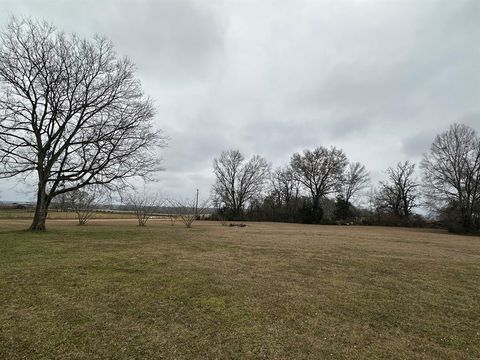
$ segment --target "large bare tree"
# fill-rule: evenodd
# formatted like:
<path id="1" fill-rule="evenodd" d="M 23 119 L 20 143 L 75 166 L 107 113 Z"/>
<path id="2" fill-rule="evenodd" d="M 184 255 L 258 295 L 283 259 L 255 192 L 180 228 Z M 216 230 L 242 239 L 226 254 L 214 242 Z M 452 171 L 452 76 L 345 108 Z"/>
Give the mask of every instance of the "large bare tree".
<path id="1" fill-rule="evenodd" d="M 321 146 L 313 150 L 306 150 L 301 153 L 296 153 L 292 156 L 290 164 L 292 170 L 295 177 L 305 188 L 309 192 L 315 217 L 321 218 L 321 199 L 327 195 L 340 191 L 343 179 L 344 172 L 348 162 L 345 153 L 341 150 L 334 147 L 326 148 Z"/>
<path id="2" fill-rule="evenodd" d="M 480 193 L 480 138 L 474 129 L 462 124 L 453 124 L 448 130 L 442 133 L 435 138 L 428 153 L 424 155 L 421 165 L 423 172 L 425 190 L 430 204 L 438 209 L 444 207 L 455 208 L 459 213 L 459 222 L 464 230 L 479 229 Z"/>
<path id="3" fill-rule="evenodd" d="M 403 218 L 407 218 L 411 215 L 414 208 L 418 206 L 419 190 L 419 184 L 416 180 L 415 175 L 415 164 L 408 161 L 400 162 L 394 167 L 389 167 L 387 170 L 387 180 L 380 182 L 380 187 L 377 196 L 377 202 L 379 209 L 400 217 Z"/>
<path id="4" fill-rule="evenodd" d="M 234 216 L 240 215 L 246 204 L 257 196 L 262 192 L 270 170 L 270 166 L 265 159 L 257 155 L 253 156 L 250 160 L 246 161 L 243 155 L 237 150 L 229 150 L 221 153 L 220 157 L 214 159 L 213 165 L 216 182 L 212 189 L 214 198 L 217 205 L 224 206 L 231 211 Z"/>
<path id="5" fill-rule="evenodd" d="M 367 187 L 370 181 L 370 177 L 368 172 L 365 166 L 358 162 L 351 162 L 347 167 L 344 174 L 340 194 L 343 200 L 348 204 L 350 203 L 355 196 Z"/>
<path id="6" fill-rule="evenodd" d="M 293 201 L 297 200 L 300 195 L 300 185 L 295 177 L 291 168 L 287 167 L 279 167 L 272 171 L 270 178 L 271 193 L 274 198 L 275 203 L 279 206 L 285 206 L 289 208 Z"/>
<path id="7" fill-rule="evenodd" d="M 27 19 L 17 19 L 13 18 L 0 35 L 0 178 L 19 176 L 30 179 L 31 174 L 35 174 L 38 180 L 35 215 L 30 230 L 44 230 L 49 206 L 54 196 L 92 185 L 118 186 L 129 178 L 139 176 L 144 177 L 159 169 L 158 147 L 164 145 L 165 138 L 153 126 L 154 109 L 149 98 L 144 95 L 140 84 L 134 75 L 134 66 L 129 59 L 118 57 L 111 42 L 101 37 L 84 39 L 76 35 L 67 35 L 48 23 Z"/>
<path id="8" fill-rule="evenodd" d="M 271 172 L 269 180 L 269 184 L 267 196 L 263 199 L 263 203 L 261 207 L 261 213 L 267 220 L 270 215 L 271 219 L 286 221 L 291 221 L 295 218 L 302 203 L 301 198 L 301 185 L 296 179 L 290 167 L 286 166 L 284 167 L 278 167 Z"/>

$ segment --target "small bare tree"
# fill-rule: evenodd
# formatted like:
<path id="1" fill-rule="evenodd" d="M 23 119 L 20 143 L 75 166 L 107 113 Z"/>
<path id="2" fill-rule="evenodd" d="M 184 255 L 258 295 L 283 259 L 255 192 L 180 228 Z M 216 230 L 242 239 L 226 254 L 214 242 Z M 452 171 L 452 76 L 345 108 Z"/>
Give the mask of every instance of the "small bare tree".
<path id="1" fill-rule="evenodd" d="M 169 201 L 172 207 L 174 207 L 176 212 L 178 216 L 185 226 L 185 227 L 190 228 L 195 221 L 205 212 L 209 204 L 209 200 L 205 200 L 200 203 L 199 204 L 197 199 L 187 199 L 183 200 L 171 200 Z"/>
<path id="2" fill-rule="evenodd" d="M 134 191 L 125 195 L 124 195 L 126 207 L 133 212 L 136 217 L 138 221 L 138 226 L 144 227 L 147 222 L 154 214 L 162 206 L 163 202 L 160 195 L 156 194 L 150 194 L 144 191 L 142 192 Z"/>
<path id="3" fill-rule="evenodd" d="M 169 220 L 170 220 L 170 224 L 171 226 L 175 226 L 176 221 L 178 217 L 178 215 L 174 213 L 170 213 L 168 216 Z"/>
<path id="4" fill-rule="evenodd" d="M 68 193 L 64 193 L 57 196 L 52 200 L 51 207 L 53 209 L 60 212 L 67 212 L 72 208 L 72 204 L 70 202 L 70 194 Z"/>
<path id="5" fill-rule="evenodd" d="M 94 191 L 90 192 L 83 190 L 76 190 L 68 193 L 69 200 L 68 202 L 72 208 L 72 210 L 76 213 L 79 225 L 85 225 L 90 219 L 94 218 L 95 212 L 95 205 L 99 203 L 101 197 L 99 193 Z"/>

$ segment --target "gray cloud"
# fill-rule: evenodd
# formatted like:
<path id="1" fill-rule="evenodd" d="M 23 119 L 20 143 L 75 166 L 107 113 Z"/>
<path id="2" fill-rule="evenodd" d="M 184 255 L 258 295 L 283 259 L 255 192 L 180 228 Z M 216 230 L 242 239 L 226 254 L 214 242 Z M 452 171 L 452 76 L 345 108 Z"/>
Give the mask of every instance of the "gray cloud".
<path id="1" fill-rule="evenodd" d="M 417 157 L 422 154 L 428 152 L 431 144 L 436 134 L 432 132 L 421 132 L 416 134 L 415 134 L 402 140 L 402 150 L 406 157 Z"/>
<path id="2" fill-rule="evenodd" d="M 218 0 L 118 1 L 26 1 L 0 0 L 0 26 L 6 22 L 8 14 L 34 16 L 54 22 L 60 28 L 90 36 L 94 33 L 104 34 L 115 43 L 120 54 L 130 56 L 137 63 L 139 77 L 158 108 L 157 123 L 171 138 L 170 147 L 163 152 L 165 171 L 159 175 L 160 182 L 150 185 L 173 194 L 188 195 L 198 188 L 206 195 L 213 180 L 211 173 L 212 159 L 225 149 L 238 148 L 248 156 L 259 152 L 276 166 L 286 163 L 293 152 L 321 145 L 342 147 L 352 160 L 365 162 L 375 182 L 383 176 L 386 167 L 407 159 L 418 162 L 435 135 L 454 122 L 464 122 L 480 131 L 480 53 L 476 41 L 480 36 L 480 3 L 476 1 L 403 1 L 391 2 L 367 1 L 222 1 Z"/>

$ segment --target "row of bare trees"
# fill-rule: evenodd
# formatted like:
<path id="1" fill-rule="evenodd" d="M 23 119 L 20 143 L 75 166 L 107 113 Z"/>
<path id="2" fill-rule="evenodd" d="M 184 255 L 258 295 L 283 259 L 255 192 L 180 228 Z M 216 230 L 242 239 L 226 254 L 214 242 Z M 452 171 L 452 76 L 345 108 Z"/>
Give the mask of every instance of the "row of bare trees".
<path id="1" fill-rule="evenodd" d="M 335 194 L 349 204 L 356 195 L 367 186 L 370 177 L 364 166 L 357 162 L 349 162 L 344 152 L 334 147 L 329 148 L 319 147 L 313 150 L 306 150 L 302 153 L 297 153 L 292 156 L 289 166 L 271 171 L 271 167 L 265 159 L 257 155 L 248 160 L 237 150 L 224 151 L 219 158 L 214 159 L 213 166 L 216 182 L 212 189 L 213 196 L 217 207 L 227 216 L 238 218 L 244 215 L 246 208 L 254 206 L 262 199 L 269 201 L 274 207 L 283 209 L 286 213 L 291 215 L 298 211 L 300 198 L 303 203 L 308 202 L 311 222 L 320 222 L 323 216 L 322 200 L 329 195 Z"/>
<path id="2" fill-rule="evenodd" d="M 199 219 L 206 211 L 209 203 L 209 199 L 203 200 L 199 202 L 198 195 L 194 198 L 178 199 L 173 199 L 154 193 L 132 191 L 124 195 L 124 205 L 127 210 L 133 211 L 138 221 L 138 226 L 145 226 L 148 220 L 152 217 L 156 215 L 166 216 L 170 218 L 172 226 L 175 224 L 175 220 L 179 219 L 187 228 L 191 227 L 195 221 Z M 161 215 L 160 212 L 162 209 L 166 209 Z"/>
<path id="3" fill-rule="evenodd" d="M 327 217 L 334 220 L 362 219 L 367 222 L 383 223 L 407 225 L 421 218 L 414 210 L 421 206 L 455 231 L 480 231 L 480 138 L 474 129 L 462 124 L 453 124 L 448 130 L 436 136 L 428 152 L 424 154 L 420 165 L 421 181 L 417 175 L 416 165 L 409 161 L 400 162 L 386 170 L 386 178 L 378 183 L 377 188 L 371 187 L 369 174 L 364 165 L 358 162 L 349 162 L 344 152 L 334 147 L 322 147 L 293 154 L 288 166 L 273 169 L 265 159 L 257 155 L 248 160 L 237 150 L 224 151 L 213 163 L 213 170 L 217 181 L 211 191 L 221 217 L 248 218 L 255 220 L 295 221 L 315 223 L 325 221 Z M 370 206 L 361 206 L 359 199 L 369 199 Z"/>
<path id="4" fill-rule="evenodd" d="M 424 154 L 420 166 L 422 181 L 418 180 L 415 175 L 415 165 L 409 162 L 400 163 L 394 168 L 387 169 L 388 182 L 381 184 L 375 198 L 377 212 L 386 211 L 402 218 L 407 218 L 411 216 L 415 208 L 422 205 L 427 209 L 439 220 L 448 226 L 453 232 L 480 232 L 480 137 L 473 128 L 463 124 L 452 124 L 450 128 L 435 137 L 428 152 Z"/>
<path id="5" fill-rule="evenodd" d="M 141 191 L 137 189 L 131 189 L 120 194 L 122 210 L 133 214 L 138 222 L 138 226 L 144 227 L 152 217 L 170 218 L 172 226 L 178 218 L 187 228 L 190 228 L 194 222 L 204 215 L 209 203 L 208 199 L 199 202 L 198 197 L 193 199 L 172 199 L 154 192 Z M 99 212 L 103 210 L 103 203 L 106 199 L 111 200 L 110 194 L 95 188 L 90 192 L 86 190 L 77 190 L 57 196 L 51 206 L 59 211 L 68 212 L 72 212 L 76 214 L 79 225 L 85 225 L 88 221 L 96 216 Z M 112 206 L 109 206 L 109 211 L 112 211 Z"/>

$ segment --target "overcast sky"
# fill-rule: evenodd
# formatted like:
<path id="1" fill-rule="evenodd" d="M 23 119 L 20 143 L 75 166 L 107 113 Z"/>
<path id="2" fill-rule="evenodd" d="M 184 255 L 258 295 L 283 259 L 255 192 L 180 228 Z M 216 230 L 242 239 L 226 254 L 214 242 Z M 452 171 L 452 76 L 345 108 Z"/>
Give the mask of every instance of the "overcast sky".
<path id="1" fill-rule="evenodd" d="M 169 148 L 163 152 L 165 170 L 152 188 L 177 196 L 194 195 L 196 187 L 206 197 L 213 182 L 212 161 L 223 149 L 238 148 L 247 156 L 260 153 L 275 166 L 287 164 L 292 153 L 321 145 L 343 148 L 351 160 L 365 162 L 375 183 L 382 178 L 387 166 L 409 159 L 417 163 L 435 136 L 454 122 L 466 123 L 480 132 L 480 1 L 445 0 L 441 1 L 304 1 L 298 0 L 282 1 L 248 0 L 226 1 L 207 0 L 135 1 L 108 0 L 74 1 L 38 1 L 0 0 L 0 26 L 4 26 L 10 15 L 27 16 L 49 20 L 61 29 L 89 37 L 96 33 L 106 36 L 113 41 L 119 54 L 128 56 L 136 63 L 138 76 L 157 107 L 156 123 L 170 136 Z M 5 200 L 27 200 L 33 197 L 23 192 L 25 185 L 0 181 L 0 197 Z"/>

